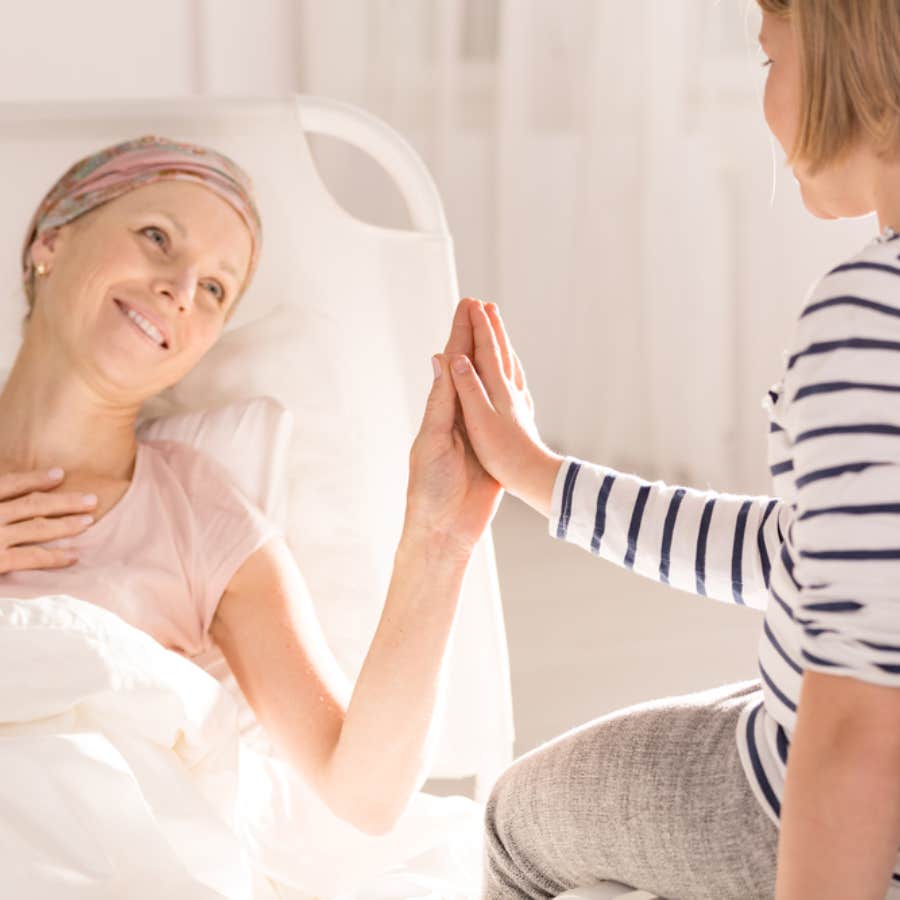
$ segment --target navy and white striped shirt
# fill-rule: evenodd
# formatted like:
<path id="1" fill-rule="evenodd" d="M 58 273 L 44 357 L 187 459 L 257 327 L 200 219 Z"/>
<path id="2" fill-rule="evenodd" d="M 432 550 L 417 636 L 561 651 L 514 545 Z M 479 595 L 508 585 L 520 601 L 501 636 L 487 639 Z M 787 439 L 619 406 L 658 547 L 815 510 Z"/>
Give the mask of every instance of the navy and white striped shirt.
<path id="1" fill-rule="evenodd" d="M 766 611 L 757 652 L 761 689 L 758 701 L 746 707 L 735 731 L 743 768 L 762 807 L 778 825 L 788 756 L 804 669 L 846 675 L 872 683 L 900 687 L 900 239 L 888 231 L 814 284 L 795 327 L 783 376 L 762 399 L 769 416 L 768 457 L 774 496 L 746 496 L 665 485 L 567 456 L 554 485 L 550 522 L 551 534 L 584 547 L 600 557 L 681 590 Z M 900 865 L 893 880 L 900 883 Z"/>

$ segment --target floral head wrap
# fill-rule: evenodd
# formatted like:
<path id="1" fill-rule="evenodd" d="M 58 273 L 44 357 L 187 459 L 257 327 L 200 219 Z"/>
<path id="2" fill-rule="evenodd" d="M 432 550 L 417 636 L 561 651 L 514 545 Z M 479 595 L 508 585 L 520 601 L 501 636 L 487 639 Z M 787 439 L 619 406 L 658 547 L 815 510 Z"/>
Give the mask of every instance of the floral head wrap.
<path id="1" fill-rule="evenodd" d="M 252 237 L 252 250 L 250 264 L 240 295 L 252 278 L 258 262 L 262 236 L 261 220 L 252 196 L 253 188 L 249 176 L 229 158 L 213 150 L 152 135 L 147 135 L 105 148 L 73 164 L 48 192 L 36 210 L 28 227 L 22 250 L 23 281 L 27 284 L 31 279 L 33 267 L 30 249 L 36 238 L 44 231 L 64 224 L 93 209 L 135 188 L 165 179 L 189 181 L 201 184 L 214 191 L 231 205 L 243 219 Z"/>

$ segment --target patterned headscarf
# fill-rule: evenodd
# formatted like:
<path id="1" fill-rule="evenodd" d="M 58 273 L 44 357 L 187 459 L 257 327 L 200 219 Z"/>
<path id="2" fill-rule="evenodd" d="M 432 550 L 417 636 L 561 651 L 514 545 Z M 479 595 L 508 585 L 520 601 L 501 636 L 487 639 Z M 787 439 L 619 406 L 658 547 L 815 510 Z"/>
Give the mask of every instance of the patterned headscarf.
<path id="1" fill-rule="evenodd" d="M 32 276 L 31 245 L 42 232 L 62 225 L 95 208 L 135 188 L 162 180 L 182 180 L 201 184 L 214 191 L 225 200 L 240 214 L 252 237 L 252 253 L 247 275 L 239 293 L 249 284 L 258 263 L 262 237 L 261 221 L 252 195 L 253 189 L 249 176 L 229 158 L 205 147 L 174 141 L 153 135 L 147 135 L 102 149 L 73 164 L 48 192 L 36 210 L 28 227 L 22 250 L 23 281 L 27 284 Z"/>

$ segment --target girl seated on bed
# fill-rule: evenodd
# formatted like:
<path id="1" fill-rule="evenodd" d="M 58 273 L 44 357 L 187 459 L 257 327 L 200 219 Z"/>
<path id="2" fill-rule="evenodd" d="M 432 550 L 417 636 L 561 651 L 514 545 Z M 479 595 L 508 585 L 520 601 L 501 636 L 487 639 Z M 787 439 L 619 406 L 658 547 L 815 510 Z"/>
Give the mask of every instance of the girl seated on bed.
<path id="1" fill-rule="evenodd" d="M 452 380 L 443 373 L 443 355 L 435 356 L 436 377 L 412 451 L 405 521 L 382 618 L 352 693 L 325 641 L 303 580 L 278 528 L 235 487 L 220 464 L 189 446 L 166 440 L 137 441 L 134 426 L 143 403 L 184 376 L 217 340 L 255 272 L 262 230 L 249 179 L 229 158 L 205 148 L 147 136 L 108 147 L 74 164 L 47 193 L 28 226 L 21 259 L 28 308 L 22 344 L 0 399 L 0 596 L 21 598 L 64 592 L 108 608 L 175 651 L 192 657 L 216 641 L 259 721 L 278 748 L 337 815 L 370 834 L 388 831 L 427 775 L 431 726 L 447 642 L 469 556 L 496 510 L 502 488 L 477 463 L 460 425 Z M 471 353 L 471 330 L 459 317 L 444 353 Z"/>

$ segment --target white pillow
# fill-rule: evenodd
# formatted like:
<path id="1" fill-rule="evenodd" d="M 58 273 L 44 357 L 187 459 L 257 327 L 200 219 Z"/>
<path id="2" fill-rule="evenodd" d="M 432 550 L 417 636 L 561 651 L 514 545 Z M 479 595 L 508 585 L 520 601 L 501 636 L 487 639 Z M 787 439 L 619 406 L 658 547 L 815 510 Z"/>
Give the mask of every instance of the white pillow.
<path id="1" fill-rule="evenodd" d="M 226 468 L 237 486 L 283 529 L 288 519 L 284 483 L 287 454 L 293 427 L 293 414 L 271 397 L 263 396 L 229 403 L 211 409 L 165 413 L 166 400 L 156 397 L 143 407 L 136 431 L 139 440 L 164 439 L 187 444 L 206 453 Z"/>

